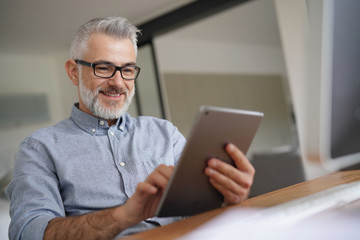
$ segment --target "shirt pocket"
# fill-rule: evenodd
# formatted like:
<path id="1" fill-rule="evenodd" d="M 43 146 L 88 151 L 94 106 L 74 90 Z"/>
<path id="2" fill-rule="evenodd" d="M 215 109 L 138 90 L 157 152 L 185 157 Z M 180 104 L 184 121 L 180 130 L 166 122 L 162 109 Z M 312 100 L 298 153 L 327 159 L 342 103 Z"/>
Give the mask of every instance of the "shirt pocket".
<path id="1" fill-rule="evenodd" d="M 148 174 L 148 175 L 152 173 L 159 165 L 164 164 L 169 166 L 173 166 L 174 164 L 174 160 L 170 158 L 166 157 L 161 157 L 159 158 L 147 158 L 146 160 L 142 161 L 143 165 L 145 168 Z"/>

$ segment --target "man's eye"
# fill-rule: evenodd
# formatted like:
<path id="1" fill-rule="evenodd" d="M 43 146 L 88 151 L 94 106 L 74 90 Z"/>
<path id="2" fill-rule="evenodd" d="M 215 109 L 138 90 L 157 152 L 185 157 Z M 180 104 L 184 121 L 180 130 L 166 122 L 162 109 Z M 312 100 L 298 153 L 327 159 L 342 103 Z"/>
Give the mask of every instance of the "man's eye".
<path id="1" fill-rule="evenodd" d="M 96 68 L 97 71 L 111 71 L 113 69 L 112 66 L 104 65 L 97 65 Z"/>
<path id="2" fill-rule="evenodd" d="M 122 71 L 124 73 L 130 74 L 134 73 L 134 68 L 123 68 Z"/>

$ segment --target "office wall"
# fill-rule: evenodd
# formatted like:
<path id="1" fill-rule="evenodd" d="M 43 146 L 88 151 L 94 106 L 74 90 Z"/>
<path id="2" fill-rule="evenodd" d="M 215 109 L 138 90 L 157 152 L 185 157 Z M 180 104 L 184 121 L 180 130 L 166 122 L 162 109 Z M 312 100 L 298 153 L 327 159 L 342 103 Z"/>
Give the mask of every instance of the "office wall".
<path id="1" fill-rule="evenodd" d="M 294 145 L 299 145 L 298 138 L 298 133 L 302 134 L 304 130 L 302 118 L 306 93 L 304 89 L 304 65 L 306 33 L 307 16 L 306 11 L 306 0 L 291 1 L 283 0 L 257 0 L 231 9 L 201 21 L 158 37 L 155 41 L 162 81 L 162 88 L 165 89 L 164 94 L 165 99 L 168 99 L 166 88 L 166 81 L 165 76 L 174 73 L 226 74 L 253 75 L 279 75 L 283 81 L 284 92 L 287 106 L 289 111 L 294 111 L 298 125 L 290 124 L 291 139 L 287 144 Z M 328 173 L 321 166 L 308 162 L 303 154 L 304 166 L 307 179 L 311 179 Z M 166 109 L 170 119 L 174 120 L 168 103 Z M 263 148 L 270 148 L 274 146 L 270 143 Z M 256 32 L 257 28 L 262 30 L 263 34 Z M 274 20 L 268 13 L 276 15 Z M 276 24 L 275 33 L 272 24 Z M 304 136 L 299 136 L 301 142 Z M 269 27 L 264 29 L 263 25 Z M 278 36 L 277 40 L 274 34 Z"/>
<path id="2" fill-rule="evenodd" d="M 7 96 L 24 94 L 28 95 L 35 94 L 44 94 L 47 98 L 47 103 L 50 119 L 47 121 L 42 121 L 35 123 L 27 123 L 23 120 L 21 125 L 17 124 L 5 126 L 0 126 L 0 167 L 3 174 L 9 166 L 8 162 L 11 161 L 18 148 L 19 143 L 28 135 L 32 132 L 38 129 L 55 123 L 68 116 L 71 108 L 71 104 L 77 99 L 77 95 L 76 90 L 68 79 L 64 69 L 64 64 L 67 58 L 68 51 L 56 51 L 49 53 L 19 52 L 14 51 L 4 52 L 0 55 L 0 70 L 1 74 L 0 85 L 0 95 L 7 95 Z M 14 109 L 18 106 L 12 106 Z"/>
<path id="3" fill-rule="evenodd" d="M 233 45 L 214 42 L 202 42 L 178 39 L 172 39 L 170 35 L 158 38 L 155 42 L 159 61 L 166 103 L 167 114 L 171 120 L 180 125 L 186 135 L 191 126 L 195 111 L 200 104 L 206 104 L 209 99 L 213 98 L 212 104 L 227 107 L 235 107 L 244 109 L 266 111 L 264 125 L 258 138 L 251 149 L 255 151 L 269 150 L 275 147 L 294 144 L 296 137 L 292 131 L 292 126 L 290 121 L 291 109 L 285 74 L 282 50 L 278 48 Z M 194 97 L 187 94 L 183 95 L 184 98 L 179 97 L 176 102 L 172 95 L 174 90 L 180 92 L 193 92 L 197 90 L 199 102 L 190 102 L 184 99 Z M 232 94 L 233 98 L 226 102 L 230 89 L 239 92 L 240 96 L 244 89 L 250 91 L 250 98 L 242 97 L 237 98 Z M 183 115 L 190 119 L 183 119 L 181 114 L 175 114 L 180 106 L 188 108 L 191 114 Z M 274 95 L 276 99 L 281 99 L 274 104 L 266 105 L 270 95 Z M 215 92 L 217 88 L 217 95 L 206 96 L 209 91 Z M 261 103 L 272 108 L 257 108 Z M 174 81 L 180 81 L 175 88 Z M 265 85 L 258 85 L 260 81 Z M 207 91 L 208 87 L 213 89 Z M 275 118 L 274 112 L 278 114 Z M 267 88 L 264 86 L 272 86 Z"/>
<path id="4" fill-rule="evenodd" d="M 253 151 L 266 151 L 281 146 L 287 146 L 291 141 L 291 131 L 288 111 L 282 86 L 282 79 L 277 75 L 270 75 L 218 74 L 203 74 L 169 73 L 164 75 L 171 115 L 173 118 L 173 122 L 185 136 L 188 136 L 193 121 L 198 110 L 201 105 L 209 105 L 222 106 L 239 109 L 251 110 L 263 112 L 265 116 L 254 140 L 248 152 L 248 157 L 252 156 Z"/>
<path id="5" fill-rule="evenodd" d="M 199 104 L 211 103 L 220 106 L 265 111 L 265 116 L 261 131 L 252 147 L 252 151 L 260 151 L 271 150 L 277 147 L 293 145 L 297 142 L 296 132 L 291 122 L 291 99 L 286 76 L 286 69 L 280 39 L 276 39 L 278 36 L 276 19 L 271 17 L 262 19 L 258 24 L 263 24 L 271 20 L 270 26 L 274 27 L 273 38 L 269 38 L 270 44 L 260 36 L 252 27 L 252 21 L 244 22 L 244 14 L 248 17 L 248 10 L 253 12 L 262 7 L 262 3 L 273 8 L 272 2 L 256 1 L 247 4 L 238 6 L 203 20 L 157 37 L 154 42 L 163 85 L 167 116 L 187 134 Z M 227 33 L 233 37 L 229 40 L 226 36 L 220 37 Z M 182 112 L 181 108 L 186 108 L 190 113 Z M 273 95 L 273 105 L 269 102 Z M 247 34 L 245 41 L 242 34 Z M 190 95 L 195 92 L 199 96 Z M 208 96 L 209 92 L 216 93 Z M 240 96 L 235 95 L 236 90 Z M 184 93 L 180 98 L 179 93 Z M 275 9 L 267 9 L 271 12 Z M 178 96 L 176 101 L 175 94 Z"/>

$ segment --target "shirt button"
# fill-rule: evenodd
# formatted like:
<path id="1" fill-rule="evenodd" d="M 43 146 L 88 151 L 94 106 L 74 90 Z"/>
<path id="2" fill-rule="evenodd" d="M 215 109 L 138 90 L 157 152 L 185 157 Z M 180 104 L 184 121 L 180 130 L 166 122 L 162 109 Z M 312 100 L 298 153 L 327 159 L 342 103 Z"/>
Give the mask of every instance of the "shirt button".
<path id="1" fill-rule="evenodd" d="M 100 122 L 100 125 L 104 125 L 105 123 L 102 119 Z"/>
<path id="2" fill-rule="evenodd" d="M 125 163 L 124 162 L 120 162 L 120 166 L 123 167 L 125 166 Z"/>
<path id="3" fill-rule="evenodd" d="M 94 132 L 97 130 L 93 129 L 91 131 L 92 133 L 96 133 Z"/>
<path id="4" fill-rule="evenodd" d="M 114 132 L 110 132 L 111 135 L 114 136 Z"/>

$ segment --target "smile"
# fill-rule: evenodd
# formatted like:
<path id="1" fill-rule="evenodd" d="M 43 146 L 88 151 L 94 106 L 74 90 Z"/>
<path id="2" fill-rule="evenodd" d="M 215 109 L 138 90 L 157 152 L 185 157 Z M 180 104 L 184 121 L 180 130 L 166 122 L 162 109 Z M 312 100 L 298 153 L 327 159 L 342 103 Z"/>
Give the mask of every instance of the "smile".
<path id="1" fill-rule="evenodd" d="M 104 95 L 112 97 L 118 97 L 123 94 L 121 93 L 114 93 L 102 92 Z"/>
<path id="2" fill-rule="evenodd" d="M 111 91 L 107 90 L 109 91 L 103 90 L 101 90 L 98 92 L 108 97 L 117 98 L 121 96 L 121 95 L 125 95 L 127 93 L 123 91 L 121 91 L 120 89 L 118 90 L 113 91 L 109 90 Z"/>

